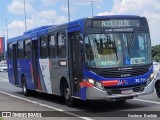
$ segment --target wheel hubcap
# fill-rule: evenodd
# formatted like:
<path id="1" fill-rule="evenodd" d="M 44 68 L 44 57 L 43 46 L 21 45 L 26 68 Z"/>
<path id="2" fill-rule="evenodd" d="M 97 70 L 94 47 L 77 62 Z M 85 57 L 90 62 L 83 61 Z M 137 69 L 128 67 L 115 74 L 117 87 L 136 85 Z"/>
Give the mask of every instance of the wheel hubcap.
<path id="1" fill-rule="evenodd" d="M 65 97 L 66 101 L 69 101 L 70 99 L 70 94 L 71 96 L 70 90 L 68 85 L 66 85 L 65 90 Z"/>
<path id="2" fill-rule="evenodd" d="M 66 88 L 66 99 L 69 100 L 70 96 L 70 92 L 69 88 Z"/>

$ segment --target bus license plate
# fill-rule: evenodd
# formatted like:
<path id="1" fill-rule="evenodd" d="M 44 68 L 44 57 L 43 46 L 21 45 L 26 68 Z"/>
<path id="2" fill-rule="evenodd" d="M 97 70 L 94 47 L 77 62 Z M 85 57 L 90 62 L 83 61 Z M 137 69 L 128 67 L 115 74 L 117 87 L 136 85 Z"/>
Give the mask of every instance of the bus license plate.
<path id="1" fill-rule="evenodd" d="M 128 89 L 126 90 L 121 90 L 121 94 L 125 95 L 130 94 L 134 93 L 133 92 L 133 90 L 132 89 Z"/>

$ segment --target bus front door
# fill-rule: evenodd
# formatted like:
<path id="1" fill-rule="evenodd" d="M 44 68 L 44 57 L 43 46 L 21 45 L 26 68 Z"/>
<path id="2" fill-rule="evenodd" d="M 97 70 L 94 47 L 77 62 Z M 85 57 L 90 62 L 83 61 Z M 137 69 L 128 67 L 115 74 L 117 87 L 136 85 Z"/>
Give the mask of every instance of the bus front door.
<path id="1" fill-rule="evenodd" d="M 37 72 L 38 74 L 38 66 L 37 68 L 38 64 L 37 62 L 39 61 L 37 61 L 38 51 L 38 40 L 33 40 L 32 43 L 32 74 L 34 81 L 35 88 L 36 90 L 40 90 L 41 89 L 40 84 L 39 78 Z"/>
<path id="2" fill-rule="evenodd" d="M 17 68 L 17 44 L 13 44 L 13 63 L 14 75 L 15 85 L 18 85 L 18 81 Z"/>
<path id="3" fill-rule="evenodd" d="M 70 60 L 69 59 L 70 63 L 69 61 L 70 65 L 69 64 L 70 68 L 70 77 L 72 89 L 72 93 L 73 91 L 75 95 L 76 93 L 79 97 L 79 88 L 80 90 L 79 84 L 82 80 L 83 79 L 82 64 L 82 55 L 81 51 L 82 47 L 81 40 L 79 32 L 76 32 L 69 34 L 69 42 L 70 40 L 69 44 L 70 48 L 69 56 Z"/>

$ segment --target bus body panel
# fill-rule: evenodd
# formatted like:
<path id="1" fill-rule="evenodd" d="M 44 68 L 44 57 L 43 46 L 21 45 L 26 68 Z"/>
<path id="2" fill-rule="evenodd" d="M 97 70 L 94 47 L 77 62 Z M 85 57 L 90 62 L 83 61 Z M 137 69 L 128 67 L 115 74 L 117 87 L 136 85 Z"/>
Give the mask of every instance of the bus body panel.
<path id="1" fill-rule="evenodd" d="M 21 84 L 22 80 L 21 82 L 22 79 L 22 76 L 26 74 L 26 72 L 25 61 L 23 59 L 19 59 L 17 60 L 17 64 L 18 74 L 17 72 L 18 76 L 17 74 L 18 78 L 18 84 L 19 82 L 18 86 L 21 87 L 22 82 Z"/>
<path id="2" fill-rule="evenodd" d="M 68 81 L 69 84 L 69 74 L 67 64 L 67 60 L 66 59 L 58 58 L 60 59 L 56 59 L 50 60 L 50 72 L 51 76 L 52 88 L 53 93 L 57 95 L 61 95 L 60 87 L 60 83 L 62 79 L 64 79 Z M 59 65 L 61 64 L 65 64 L 67 65 Z"/>
<path id="3" fill-rule="evenodd" d="M 7 62 L 8 66 L 8 73 L 9 77 L 8 75 L 9 81 L 10 83 L 14 85 L 15 85 L 15 83 L 13 71 L 13 61 L 12 60 L 8 60 Z"/>
<path id="4" fill-rule="evenodd" d="M 32 61 L 29 59 L 22 61 L 24 62 L 22 67 L 26 68 L 25 69 L 25 75 L 24 73 L 25 76 L 24 77 L 26 78 L 26 82 L 28 89 L 35 90 L 35 88 L 32 74 Z M 22 78 L 22 77 L 21 76 L 21 78 Z"/>
<path id="5" fill-rule="evenodd" d="M 43 78 L 42 76 L 44 83 L 44 85 L 46 89 L 46 93 L 52 94 L 52 89 L 51 82 L 50 77 L 51 79 L 50 74 L 50 68 L 49 63 L 50 65 L 49 60 L 50 59 L 39 59 L 40 66 L 42 74 Z"/>
<path id="6" fill-rule="evenodd" d="M 44 61 L 48 61 L 48 59 L 38 59 L 37 65 L 38 63 L 37 68 L 37 73 L 38 71 L 37 76 L 37 82 L 39 82 L 38 85 L 39 83 L 39 88 L 41 88 L 37 90 L 45 93 L 47 93 L 47 90 L 46 85 L 44 80 L 46 79 L 48 82 L 49 83 L 50 83 L 48 75 L 46 78 L 45 72 L 48 71 L 48 64 L 45 62 L 43 64 L 43 60 Z M 49 93 L 53 93 L 52 92 L 50 89 L 50 85 L 48 89 Z"/>

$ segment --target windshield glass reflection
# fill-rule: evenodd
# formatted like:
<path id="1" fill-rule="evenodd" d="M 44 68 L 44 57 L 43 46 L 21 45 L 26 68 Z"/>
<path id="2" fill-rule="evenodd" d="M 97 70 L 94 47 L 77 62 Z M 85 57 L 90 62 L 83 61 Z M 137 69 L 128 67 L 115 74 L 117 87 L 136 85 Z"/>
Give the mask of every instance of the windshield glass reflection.
<path id="1" fill-rule="evenodd" d="M 116 67 L 120 67 L 133 65 L 142 64 L 146 64 L 151 62 L 150 49 L 150 43 L 149 34 L 147 33 L 134 33 L 136 34 L 130 33 L 119 33 L 115 34 L 90 34 L 86 36 L 85 37 L 85 62 L 87 66 L 101 68 Z"/>

